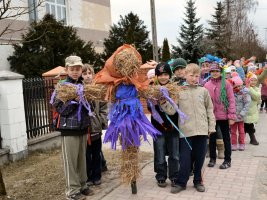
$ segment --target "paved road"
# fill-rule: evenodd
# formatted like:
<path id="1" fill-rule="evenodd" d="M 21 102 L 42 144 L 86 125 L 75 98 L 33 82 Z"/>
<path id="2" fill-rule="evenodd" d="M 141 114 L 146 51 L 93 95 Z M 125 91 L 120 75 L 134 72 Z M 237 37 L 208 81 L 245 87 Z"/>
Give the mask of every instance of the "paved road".
<path id="1" fill-rule="evenodd" d="M 225 170 L 220 170 L 219 167 L 223 160 L 217 160 L 217 165 L 213 168 L 206 167 L 208 160 L 207 158 L 205 162 L 204 173 L 204 183 L 206 187 L 206 192 L 202 193 L 197 192 L 193 187 L 192 178 L 190 179 L 186 190 L 181 192 L 178 194 L 171 194 L 170 191 L 171 187 L 169 182 L 167 188 L 159 188 L 156 183 L 154 176 L 155 176 L 153 169 L 153 161 L 142 170 L 142 177 L 138 182 L 138 195 L 132 195 L 131 193 L 130 186 L 121 185 L 105 196 L 102 200 L 129 200 L 133 199 L 148 200 L 193 200 L 232 200 L 267 200 L 267 113 L 260 113 L 260 121 L 257 125 L 257 138 L 261 144 L 258 146 L 248 145 L 249 139 L 247 135 L 246 139 L 246 149 L 244 152 L 238 151 L 233 152 L 232 161 L 232 167 Z M 152 146 L 146 144 L 142 146 L 141 150 L 146 151 L 153 151 Z"/>

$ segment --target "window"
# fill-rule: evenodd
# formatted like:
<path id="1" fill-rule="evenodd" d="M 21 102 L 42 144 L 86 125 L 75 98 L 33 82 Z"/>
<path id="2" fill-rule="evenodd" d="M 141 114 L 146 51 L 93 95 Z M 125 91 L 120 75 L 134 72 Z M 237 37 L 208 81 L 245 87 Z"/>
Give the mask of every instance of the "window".
<path id="1" fill-rule="evenodd" d="M 48 13 L 54 15 L 57 20 L 59 21 L 63 21 L 65 25 L 66 23 L 67 25 L 66 12 L 66 1 L 64 0 L 46 0 L 46 13 Z"/>
<path id="2" fill-rule="evenodd" d="M 37 3 L 36 0 L 28 0 L 29 8 L 29 18 L 30 22 L 37 21 L 38 19 L 37 7 Z"/>

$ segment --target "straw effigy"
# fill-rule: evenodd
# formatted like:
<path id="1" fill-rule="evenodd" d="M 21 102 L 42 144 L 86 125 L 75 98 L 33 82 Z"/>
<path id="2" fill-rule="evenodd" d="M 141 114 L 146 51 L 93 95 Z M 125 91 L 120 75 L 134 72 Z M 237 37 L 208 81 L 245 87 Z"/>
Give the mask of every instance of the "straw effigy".
<path id="1" fill-rule="evenodd" d="M 136 55 L 134 50 L 130 48 L 126 48 L 120 52 L 114 57 L 113 64 L 115 67 L 116 71 L 123 75 L 123 76 L 130 77 L 134 76 L 138 71 L 140 68 L 141 64 L 141 60 Z"/>
<path id="2" fill-rule="evenodd" d="M 139 148 L 137 147 L 132 146 L 128 146 L 125 151 L 121 151 L 121 168 L 120 173 L 122 181 L 122 183 L 127 184 L 131 184 L 132 181 L 136 181 L 141 175 L 139 165 L 139 156 L 138 158 L 139 152 Z"/>

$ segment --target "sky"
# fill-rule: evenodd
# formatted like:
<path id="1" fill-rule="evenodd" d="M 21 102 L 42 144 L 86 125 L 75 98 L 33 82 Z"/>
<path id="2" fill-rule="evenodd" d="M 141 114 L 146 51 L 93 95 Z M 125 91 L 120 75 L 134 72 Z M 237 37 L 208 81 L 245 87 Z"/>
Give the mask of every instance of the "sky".
<path id="1" fill-rule="evenodd" d="M 157 35 L 158 46 L 162 46 L 164 38 L 168 39 L 169 44 L 176 45 L 178 44 L 177 39 L 178 34 L 179 36 L 179 28 L 183 22 L 183 19 L 185 10 L 186 0 L 154 0 L 155 4 Z M 111 4 L 111 10 L 112 24 L 117 24 L 120 19 L 120 15 L 124 16 L 131 12 L 138 15 L 140 19 L 144 21 L 144 25 L 147 25 L 147 30 L 151 32 L 151 23 L 150 4 L 150 0 L 110 0 Z M 257 30 L 255 30 L 259 35 L 261 39 L 267 47 L 267 19 L 266 15 L 267 9 L 267 0 L 258 0 L 259 4 L 257 9 L 255 13 L 249 13 L 249 18 L 254 24 Z M 211 20 L 211 15 L 214 14 L 214 9 L 217 0 L 196 0 L 197 13 L 197 17 L 201 18 L 200 21 L 206 28 L 208 25 L 206 20 Z M 151 33 L 149 38 L 152 38 Z"/>

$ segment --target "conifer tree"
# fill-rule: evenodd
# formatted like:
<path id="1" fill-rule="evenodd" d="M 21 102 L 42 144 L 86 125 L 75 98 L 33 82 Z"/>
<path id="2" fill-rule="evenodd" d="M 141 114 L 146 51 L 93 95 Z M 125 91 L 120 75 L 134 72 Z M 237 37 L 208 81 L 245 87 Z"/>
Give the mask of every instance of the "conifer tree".
<path id="1" fill-rule="evenodd" d="M 162 55 L 162 61 L 165 62 L 169 60 L 170 60 L 170 53 L 169 46 L 167 38 L 165 38 L 163 42 Z"/>
<path id="2" fill-rule="evenodd" d="M 139 52 L 141 54 L 143 62 L 147 61 L 153 58 L 152 47 L 151 41 L 149 39 L 149 31 L 146 30 L 147 28 L 142 20 L 139 19 L 138 15 L 135 14 L 131 12 L 125 16 L 124 17 L 120 16 L 120 21 L 116 24 L 112 25 L 109 33 L 109 37 L 105 39 L 104 40 L 104 52 L 103 56 L 104 60 L 111 56 L 114 51 L 119 47 L 124 44 L 133 44 Z"/>
<path id="3" fill-rule="evenodd" d="M 57 66 L 64 66 L 64 60 L 67 56 L 72 55 L 76 55 L 81 57 L 84 63 L 94 64 L 96 57 L 96 53 L 92 45 L 92 42 L 85 42 L 78 37 L 76 31 L 73 27 L 69 26 L 64 26 L 63 22 L 59 22 L 51 15 L 47 14 L 40 22 L 33 22 L 30 26 L 27 33 L 22 36 L 22 42 L 19 44 L 14 44 L 13 46 L 15 50 L 12 56 L 11 55 L 8 59 L 11 65 L 12 70 L 21 74 L 25 75 L 25 77 L 32 77 L 41 76 L 41 74 Z"/>
<path id="4" fill-rule="evenodd" d="M 207 36 L 212 42 L 212 52 L 209 52 L 215 54 L 216 56 L 223 57 L 228 57 L 227 52 L 226 37 L 227 39 L 226 26 L 226 21 L 225 8 L 222 3 L 221 1 L 217 2 L 217 6 L 215 9 L 215 13 L 213 16 L 212 14 L 213 20 L 207 22 L 210 26 L 211 27 L 207 29 Z"/>
<path id="5" fill-rule="evenodd" d="M 189 62 L 197 62 L 198 58 L 202 55 L 201 48 L 201 41 L 203 37 L 203 29 L 202 25 L 198 25 L 200 18 L 196 18 L 196 12 L 195 1 L 191 0 L 188 0 L 186 4 L 187 4 L 185 8 L 186 9 L 184 21 L 184 24 L 182 24 L 181 29 L 179 35 L 180 36 L 177 40 L 179 44 L 179 46 L 173 46 L 173 51 L 172 53 L 177 57 L 181 57 L 188 61 Z"/>

